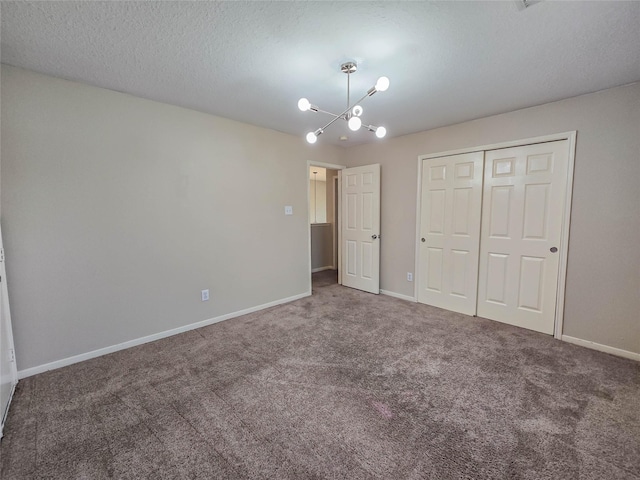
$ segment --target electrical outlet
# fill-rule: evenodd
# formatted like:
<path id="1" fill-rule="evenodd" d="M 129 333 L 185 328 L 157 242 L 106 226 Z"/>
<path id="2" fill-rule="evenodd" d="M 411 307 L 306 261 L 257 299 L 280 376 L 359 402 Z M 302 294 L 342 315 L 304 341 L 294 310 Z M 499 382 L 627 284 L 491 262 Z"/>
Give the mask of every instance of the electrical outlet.
<path id="1" fill-rule="evenodd" d="M 411 272 L 407 272 L 407 281 L 412 282 L 413 280 L 413 274 Z"/>
<path id="2" fill-rule="evenodd" d="M 293 207 L 291 206 L 285 206 L 284 209 L 285 215 L 293 215 Z"/>
<path id="3" fill-rule="evenodd" d="M 201 291 L 201 301 L 204 302 L 209 300 L 209 290 L 207 289 Z"/>

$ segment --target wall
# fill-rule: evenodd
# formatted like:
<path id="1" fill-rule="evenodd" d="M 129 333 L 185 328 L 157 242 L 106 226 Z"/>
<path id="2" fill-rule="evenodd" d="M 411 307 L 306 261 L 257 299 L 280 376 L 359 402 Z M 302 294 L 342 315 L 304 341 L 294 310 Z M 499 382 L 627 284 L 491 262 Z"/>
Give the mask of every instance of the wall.
<path id="1" fill-rule="evenodd" d="M 337 147 L 306 144 L 305 139 L 131 96 L 4 66 L 2 70 L 2 160 L 1 191 L 2 217 L 18 368 L 23 370 L 257 306 L 310 293 L 307 203 L 308 161 L 336 162 L 340 153 Z M 210 288 L 211 301 L 200 302 L 200 290 Z M 284 216 L 284 205 L 293 205 L 294 216 Z"/>
<path id="2" fill-rule="evenodd" d="M 406 281 L 406 272 L 413 272 L 415 263 L 417 176 L 419 155 L 472 147 L 574 130 L 578 131 L 574 176 L 573 205 L 570 230 L 564 325 L 565 335 L 640 354 L 640 251 L 638 244 L 640 233 L 640 83 L 634 84 L 509 113 L 348 149 L 344 161 L 350 167 L 375 163 L 381 163 L 381 230 L 384 240 L 381 249 L 381 288 L 405 295 L 414 296 L 414 284 Z"/>
<path id="3" fill-rule="evenodd" d="M 334 196 L 338 192 L 334 193 L 335 185 L 334 180 L 338 175 L 338 170 L 330 169 L 326 169 L 326 176 L 327 180 L 326 185 L 327 222 L 332 224 L 331 243 L 329 248 L 330 250 L 331 259 L 329 263 L 336 268 L 338 264 L 337 251 L 337 230 L 335 208 L 336 210 L 336 202 Z"/>
<path id="4" fill-rule="evenodd" d="M 326 194 L 327 186 L 326 182 L 310 180 L 309 185 L 309 202 L 310 206 L 309 219 L 311 223 L 323 223 L 327 222 L 327 211 Z"/>
<path id="5" fill-rule="evenodd" d="M 326 185 L 325 190 L 327 215 L 326 213 L 327 223 L 335 223 L 335 211 L 334 188 L 334 179 L 338 174 L 338 170 L 330 169 L 326 169 Z"/>
<path id="6" fill-rule="evenodd" d="M 311 263 L 312 271 L 318 271 L 327 267 L 333 267 L 333 232 L 332 225 L 328 223 L 321 224 L 311 224 Z"/>

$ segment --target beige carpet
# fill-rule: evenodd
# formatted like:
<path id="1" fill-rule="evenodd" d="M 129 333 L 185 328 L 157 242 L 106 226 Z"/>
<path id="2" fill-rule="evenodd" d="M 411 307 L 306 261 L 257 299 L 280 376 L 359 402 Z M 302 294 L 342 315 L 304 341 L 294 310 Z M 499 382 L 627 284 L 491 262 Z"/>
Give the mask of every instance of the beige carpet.
<path id="1" fill-rule="evenodd" d="M 563 343 L 541 334 L 383 296 L 375 296 L 335 285 L 328 271 L 317 275 L 312 297 L 23 380 L 18 387 L 0 449 L 2 479 L 200 478 L 347 479 L 640 479 L 640 367 L 638 363 Z"/>

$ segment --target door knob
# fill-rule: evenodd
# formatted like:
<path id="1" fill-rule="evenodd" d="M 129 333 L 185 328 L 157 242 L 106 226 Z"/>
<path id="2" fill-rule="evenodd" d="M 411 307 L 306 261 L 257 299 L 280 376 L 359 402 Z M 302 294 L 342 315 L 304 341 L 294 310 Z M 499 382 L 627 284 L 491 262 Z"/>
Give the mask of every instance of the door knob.
<path id="1" fill-rule="evenodd" d="M 558 251 L 557 247 L 551 247 L 550 250 L 551 253 L 556 253 Z"/>
<path id="2" fill-rule="evenodd" d="M 426 242 L 426 240 L 423 236 L 421 239 L 421 242 Z"/>
<path id="3" fill-rule="evenodd" d="M 370 237 L 375 240 L 376 239 L 379 237 L 375 234 L 374 234 Z"/>

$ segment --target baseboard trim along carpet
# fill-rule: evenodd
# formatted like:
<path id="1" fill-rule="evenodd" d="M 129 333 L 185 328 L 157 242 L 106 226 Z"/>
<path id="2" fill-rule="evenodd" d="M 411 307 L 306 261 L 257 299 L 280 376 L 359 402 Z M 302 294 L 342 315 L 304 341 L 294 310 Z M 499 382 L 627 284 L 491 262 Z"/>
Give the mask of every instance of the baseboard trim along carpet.
<path id="1" fill-rule="evenodd" d="M 636 353 L 629 351 L 605 345 L 594 342 L 573 337 L 565 335 L 562 335 L 561 340 L 573 344 L 581 346 L 614 355 L 637 361 L 640 361 L 640 353 Z"/>
<path id="2" fill-rule="evenodd" d="M 297 295 L 215 317 L 169 330 L 131 340 L 118 344 L 58 360 L 48 363 L 18 371 L 18 378 L 23 379 L 41 373 L 63 367 L 111 353 L 129 348 L 216 323 L 303 298 L 311 295 L 310 291 Z M 563 334 L 562 341 L 633 360 L 640 361 L 640 353 L 633 352 L 569 336 Z M 416 298 L 386 290 L 380 290 L 381 294 L 416 303 Z"/>
<path id="3" fill-rule="evenodd" d="M 311 295 L 311 291 L 277 300 L 260 305 L 222 315 L 187 325 L 131 340 L 118 344 L 65 358 L 41 365 L 18 371 L 18 378 L 23 379 L 41 373 L 70 365 L 147 343 L 206 326 L 275 306 L 291 302 Z"/>
<path id="4" fill-rule="evenodd" d="M 319 267 L 312 269 L 312 273 L 316 273 L 327 270 L 335 270 L 335 269 L 332 264 L 327 266 Z"/>
<path id="5" fill-rule="evenodd" d="M 386 290 L 381 289 L 380 292 L 381 294 L 408 301 L 413 302 L 417 302 L 417 298 L 409 296 Z"/>
<path id="6" fill-rule="evenodd" d="M 588 348 L 625 358 L 637 361 L 640 361 L 640 353 L 637 353 L 586 340 L 565 335 L 562 335 L 561 340 L 569 343 Z M 417 302 L 417 298 L 390 291 L 381 289 L 379 293 L 389 296 L 412 302 Z"/>

